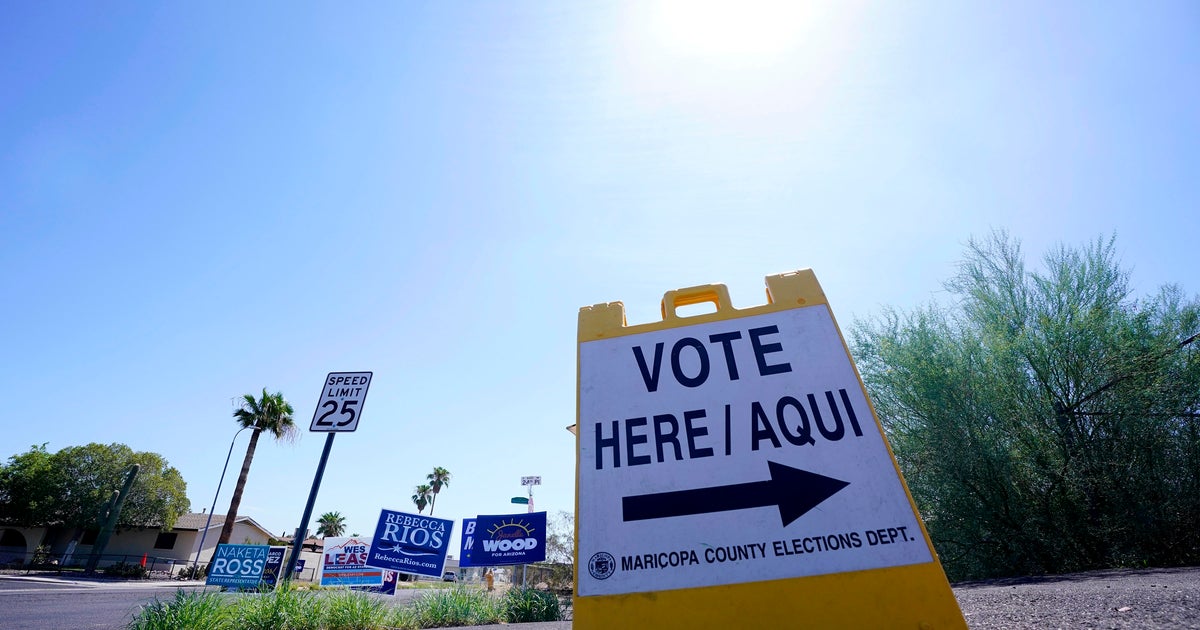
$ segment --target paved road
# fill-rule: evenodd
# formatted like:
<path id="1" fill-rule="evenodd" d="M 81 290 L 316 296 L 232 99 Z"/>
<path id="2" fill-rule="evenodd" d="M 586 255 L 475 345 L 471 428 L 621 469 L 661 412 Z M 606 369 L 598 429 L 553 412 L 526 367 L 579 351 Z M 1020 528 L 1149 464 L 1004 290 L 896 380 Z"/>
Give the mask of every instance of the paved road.
<path id="1" fill-rule="evenodd" d="M 120 583 L 105 584 L 93 582 L 16 579 L 5 577 L 0 583 L 0 629 L 47 630 L 56 628 L 107 629 L 123 627 L 140 605 L 157 597 L 171 597 L 180 583 L 139 584 L 133 587 Z"/>
<path id="2" fill-rule="evenodd" d="M 971 630 L 1067 628 L 1116 629 L 1200 629 L 1200 568 L 1123 570 L 1038 578 L 1027 578 L 960 584 L 953 588 Z M 62 628 L 123 628 L 137 607 L 157 597 L 170 597 L 182 583 L 31 581 L 0 576 L 0 629 L 55 630 Z M 539 624 L 517 624 L 501 626 L 507 630 L 571 630 L 571 621 Z M 402 590 L 397 595 L 403 599 L 417 596 L 422 591 Z M 497 626 L 479 626 L 478 630 L 496 630 Z"/>

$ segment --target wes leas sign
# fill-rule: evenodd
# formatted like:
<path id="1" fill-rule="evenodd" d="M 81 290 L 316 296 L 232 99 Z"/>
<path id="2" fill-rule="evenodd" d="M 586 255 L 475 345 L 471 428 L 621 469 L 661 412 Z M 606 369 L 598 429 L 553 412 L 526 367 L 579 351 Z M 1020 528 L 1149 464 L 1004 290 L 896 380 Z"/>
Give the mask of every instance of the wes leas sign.
<path id="1" fill-rule="evenodd" d="M 828 308 L 820 305 L 580 342 L 579 430 L 579 596 L 658 591 L 828 574 L 931 562 L 932 556 Z"/>
<path id="2" fill-rule="evenodd" d="M 383 580 L 383 571 L 366 566 L 367 558 L 371 543 L 369 539 L 353 537 L 326 537 L 323 542 L 324 546 L 321 576 L 321 586 L 372 586 L 381 584 Z"/>

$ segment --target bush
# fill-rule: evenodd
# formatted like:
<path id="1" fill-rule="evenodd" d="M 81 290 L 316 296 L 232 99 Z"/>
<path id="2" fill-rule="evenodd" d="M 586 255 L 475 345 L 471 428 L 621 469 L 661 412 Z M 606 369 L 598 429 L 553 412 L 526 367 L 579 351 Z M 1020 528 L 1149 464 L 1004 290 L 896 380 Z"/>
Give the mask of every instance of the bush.
<path id="1" fill-rule="evenodd" d="M 573 563 L 540 563 L 529 566 L 527 572 L 528 577 L 527 584 L 539 586 L 544 583 L 549 590 L 558 594 L 567 595 L 573 591 L 574 567 Z"/>
<path id="2" fill-rule="evenodd" d="M 146 568 L 136 564 L 124 562 L 120 562 L 109 566 L 102 570 L 105 575 L 111 577 L 144 579 L 148 577 L 149 572 Z"/>
<path id="3" fill-rule="evenodd" d="M 31 565 L 36 566 L 45 566 L 53 564 L 57 564 L 57 562 L 51 560 L 50 551 L 50 547 L 46 545 L 39 545 L 34 552 L 31 559 Z"/>
<path id="4" fill-rule="evenodd" d="M 505 618 L 508 623 L 519 623 L 553 621 L 558 621 L 562 619 L 562 611 L 557 596 L 549 592 L 526 587 L 512 588 L 504 597 L 502 604 L 505 614 Z"/>
<path id="5" fill-rule="evenodd" d="M 206 577 L 208 565 L 193 565 L 191 566 L 186 566 L 177 573 L 177 578 L 184 580 L 196 580 L 203 579 Z"/>

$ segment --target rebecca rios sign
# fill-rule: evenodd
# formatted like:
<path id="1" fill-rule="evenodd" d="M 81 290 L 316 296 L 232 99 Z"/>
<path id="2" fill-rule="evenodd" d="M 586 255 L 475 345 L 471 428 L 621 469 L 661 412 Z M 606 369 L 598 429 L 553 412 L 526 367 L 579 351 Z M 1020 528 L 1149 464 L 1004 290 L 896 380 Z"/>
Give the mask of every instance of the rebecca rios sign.
<path id="1" fill-rule="evenodd" d="M 453 521 L 420 515 L 416 515 L 384 509 L 381 513 L 366 563 L 369 566 L 406 573 L 435 577 L 442 577 Z"/>

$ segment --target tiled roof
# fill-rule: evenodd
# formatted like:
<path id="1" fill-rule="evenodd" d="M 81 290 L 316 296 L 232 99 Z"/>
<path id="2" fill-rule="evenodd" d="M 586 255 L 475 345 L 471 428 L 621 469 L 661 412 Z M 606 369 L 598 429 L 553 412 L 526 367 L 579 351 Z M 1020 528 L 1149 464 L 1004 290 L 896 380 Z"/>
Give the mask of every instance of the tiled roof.
<path id="1" fill-rule="evenodd" d="M 303 547 L 322 548 L 324 545 L 324 539 L 320 538 L 310 537 L 303 540 Z M 289 545 L 294 541 L 294 536 L 283 536 L 278 538 L 281 542 Z"/>
<path id="2" fill-rule="evenodd" d="M 208 513 L 189 513 L 180 516 L 175 523 L 174 529 L 179 530 L 194 530 L 199 531 L 204 529 L 209 517 Z M 211 514 L 212 519 L 210 527 L 221 527 L 224 522 L 226 514 Z"/>
<path id="3" fill-rule="evenodd" d="M 174 526 L 173 530 L 192 531 L 203 531 L 210 515 L 206 513 L 189 513 L 180 516 L 177 520 Z M 244 515 L 239 515 L 236 520 L 242 523 L 247 523 L 260 530 L 269 537 L 272 533 L 253 519 Z M 210 528 L 221 528 L 226 518 L 226 514 L 220 514 L 212 513 Z"/>

